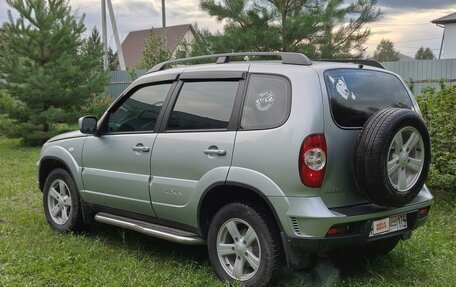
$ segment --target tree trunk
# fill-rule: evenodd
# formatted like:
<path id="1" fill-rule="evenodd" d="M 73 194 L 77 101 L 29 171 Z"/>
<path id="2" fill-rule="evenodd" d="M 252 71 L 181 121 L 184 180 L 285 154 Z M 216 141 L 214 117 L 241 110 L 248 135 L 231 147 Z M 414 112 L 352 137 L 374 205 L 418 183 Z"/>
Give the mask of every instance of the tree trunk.
<path id="1" fill-rule="evenodd" d="M 281 30 L 282 38 L 282 51 L 285 52 L 288 50 L 286 43 L 286 29 L 285 25 L 287 16 L 287 14 L 286 12 L 282 12 L 282 32 Z"/>
<path id="2" fill-rule="evenodd" d="M 50 127 L 49 123 L 48 122 L 44 122 L 46 123 L 43 123 L 43 132 L 48 132 Z M 49 108 L 49 106 L 48 105 L 44 105 L 43 110 L 43 112 L 46 112 Z"/>

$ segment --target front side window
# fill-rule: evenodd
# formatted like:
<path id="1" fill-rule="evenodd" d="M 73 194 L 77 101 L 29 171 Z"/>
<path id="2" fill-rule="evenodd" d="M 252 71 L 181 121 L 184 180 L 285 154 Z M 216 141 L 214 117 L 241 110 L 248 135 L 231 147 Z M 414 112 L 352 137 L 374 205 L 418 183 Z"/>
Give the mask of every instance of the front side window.
<path id="1" fill-rule="evenodd" d="M 206 82 L 184 82 L 169 119 L 167 130 L 190 130 L 213 129 L 226 129 L 230 120 L 239 84 L 237 81 L 210 81 Z"/>
<path id="2" fill-rule="evenodd" d="M 358 69 L 337 69 L 326 71 L 324 75 L 327 90 L 329 95 L 331 108 L 333 117 L 336 123 L 343 127 L 362 127 L 369 117 L 379 110 L 390 107 L 404 108 L 413 109 L 413 104 L 406 89 L 400 80 L 394 75 L 387 73 L 378 71 Z"/>
<path id="3" fill-rule="evenodd" d="M 124 132 L 147 131 L 153 131 L 164 102 L 172 84 L 168 83 L 166 84 L 162 84 L 143 87 L 137 90 L 115 110 L 111 112 L 108 121 L 108 132 Z"/>

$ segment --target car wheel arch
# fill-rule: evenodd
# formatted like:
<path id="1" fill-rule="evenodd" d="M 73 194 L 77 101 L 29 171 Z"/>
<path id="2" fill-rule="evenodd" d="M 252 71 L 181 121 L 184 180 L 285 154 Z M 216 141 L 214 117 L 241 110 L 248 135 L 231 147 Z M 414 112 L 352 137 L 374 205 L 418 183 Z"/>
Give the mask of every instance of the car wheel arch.
<path id="1" fill-rule="evenodd" d="M 39 186 L 40 190 L 43 191 L 45 182 L 48 176 L 54 169 L 61 168 L 65 170 L 70 174 L 74 181 L 74 177 L 71 171 L 71 170 L 66 163 L 62 160 L 58 158 L 50 156 L 47 156 L 40 159 L 39 172 L 38 176 Z"/>
<path id="2" fill-rule="evenodd" d="M 207 238 L 208 230 L 211 220 L 218 209 L 227 204 L 234 202 L 251 202 L 265 208 L 273 217 L 278 231 L 281 232 L 284 230 L 280 220 L 271 202 L 261 191 L 254 187 L 243 183 L 226 181 L 227 182 L 218 182 L 211 185 L 203 192 L 199 202 L 197 211 L 198 225 L 198 229 L 200 234 L 203 238 Z"/>

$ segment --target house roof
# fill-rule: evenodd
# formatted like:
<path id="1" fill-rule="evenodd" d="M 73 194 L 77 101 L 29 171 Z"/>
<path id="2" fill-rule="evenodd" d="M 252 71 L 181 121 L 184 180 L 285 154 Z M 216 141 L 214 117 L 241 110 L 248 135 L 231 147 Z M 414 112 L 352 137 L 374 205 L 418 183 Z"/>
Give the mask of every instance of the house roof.
<path id="1" fill-rule="evenodd" d="M 431 22 L 435 24 L 441 24 L 456 23 L 456 12 L 451 14 L 450 14 L 439 18 L 432 21 Z"/>
<path id="2" fill-rule="evenodd" d="M 142 52 L 145 44 L 146 39 L 150 37 L 152 31 L 161 38 L 163 35 L 163 28 L 153 28 L 142 30 L 129 32 L 127 36 L 124 40 L 121 45 L 124 56 L 125 62 L 127 67 L 132 67 L 138 64 L 142 56 Z M 172 52 L 175 50 L 188 30 L 192 29 L 191 24 L 186 24 L 182 25 L 170 26 L 166 27 L 167 43 L 168 49 Z"/>

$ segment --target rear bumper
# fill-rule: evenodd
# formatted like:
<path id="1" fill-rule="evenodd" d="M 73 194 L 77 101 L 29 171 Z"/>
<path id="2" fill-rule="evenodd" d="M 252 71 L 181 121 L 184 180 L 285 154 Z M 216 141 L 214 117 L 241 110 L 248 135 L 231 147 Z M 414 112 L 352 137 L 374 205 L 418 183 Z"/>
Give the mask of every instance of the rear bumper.
<path id="1" fill-rule="evenodd" d="M 288 265 L 292 269 L 305 265 L 306 255 L 314 253 L 323 252 L 342 247 L 364 245 L 373 241 L 385 238 L 399 236 L 404 240 L 410 238 L 412 231 L 421 225 L 426 221 L 427 215 L 421 218 L 418 211 L 423 208 L 430 208 L 434 199 L 425 185 L 417 197 L 407 205 L 399 208 L 387 208 L 369 203 L 352 206 L 328 209 L 320 198 L 288 198 L 287 203 L 278 207 L 287 208 L 286 216 L 280 218 L 283 229 L 281 234 Z M 399 231 L 370 237 L 369 234 L 371 230 L 373 221 L 397 215 L 407 215 L 407 228 Z M 328 231 L 332 226 L 348 226 L 347 231 L 338 235 L 327 235 Z"/>
<path id="2" fill-rule="evenodd" d="M 362 246 L 374 241 L 392 237 L 399 237 L 403 240 L 406 240 L 410 238 L 413 230 L 420 226 L 427 220 L 427 216 L 420 218 L 418 209 L 411 212 L 407 213 L 407 228 L 399 231 L 371 237 L 369 235 L 373 221 L 381 218 L 377 218 L 349 224 L 354 227 L 348 232 L 342 235 L 328 236 L 321 238 L 304 238 L 290 237 L 282 231 L 281 235 L 284 249 L 287 261 L 288 268 L 295 269 L 302 267 L 306 265 L 309 254 L 327 252 L 334 249 L 352 246 Z"/>
<path id="3" fill-rule="evenodd" d="M 411 202 L 405 206 L 398 208 L 389 208 L 376 205 L 372 203 L 368 203 L 351 206 L 334 208 L 328 208 L 320 197 L 268 197 L 274 208 L 282 227 L 282 231 L 289 237 L 306 238 L 325 238 L 329 228 L 335 225 L 367 221 L 402 214 L 406 214 L 432 205 L 433 197 L 425 185 L 416 198 Z"/>

